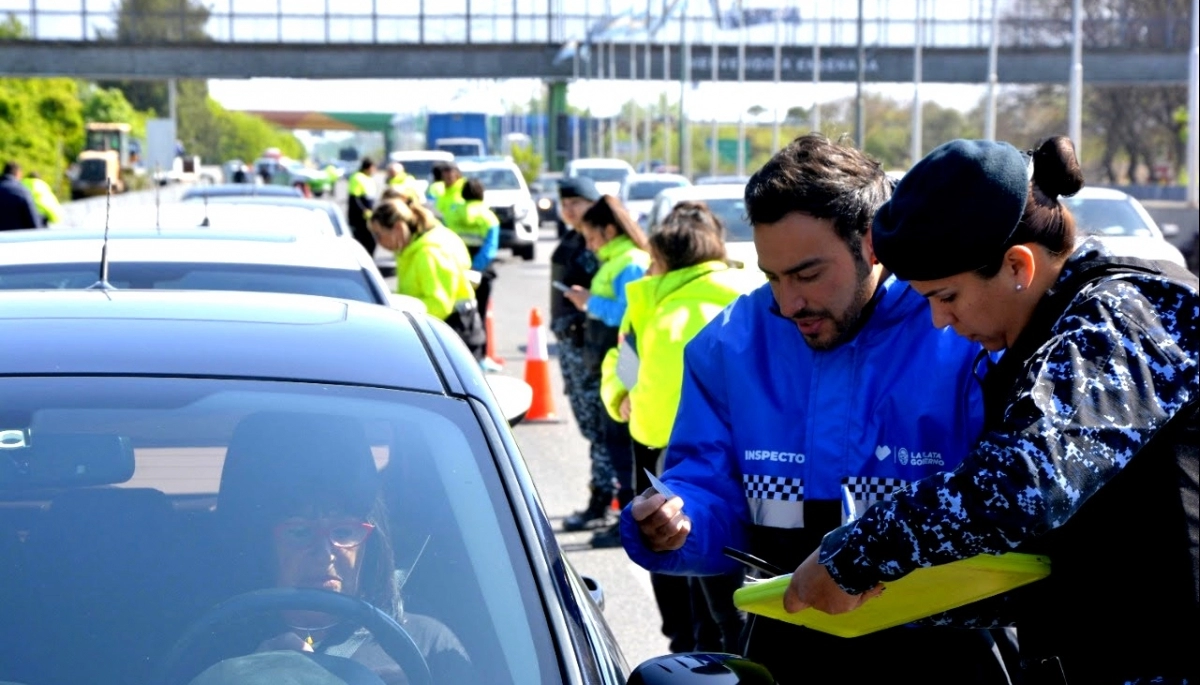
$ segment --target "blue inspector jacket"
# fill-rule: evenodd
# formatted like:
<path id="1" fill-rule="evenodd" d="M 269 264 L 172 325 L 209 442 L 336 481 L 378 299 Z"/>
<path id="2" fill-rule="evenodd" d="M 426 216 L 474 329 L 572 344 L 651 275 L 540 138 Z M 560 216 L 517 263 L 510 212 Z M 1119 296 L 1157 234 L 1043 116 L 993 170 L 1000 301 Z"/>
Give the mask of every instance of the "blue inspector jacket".
<path id="1" fill-rule="evenodd" d="M 889 276 L 876 291 L 866 323 L 853 338 L 828 351 L 812 351 L 793 322 L 778 314 L 769 284 L 735 301 L 687 346 L 681 404 L 666 453 L 663 480 L 682 499 L 693 526 L 684 546 L 675 552 L 655 553 L 645 546 L 628 507 L 621 514 L 623 545 L 634 561 L 650 571 L 671 574 L 717 574 L 743 568 L 722 553 L 725 546 L 751 550 L 790 571 L 813 550 L 827 531 L 909 482 L 956 466 L 979 437 L 983 419 L 982 396 L 973 371 L 982 348 L 947 329 L 934 329 L 926 300 L 906 283 Z"/>

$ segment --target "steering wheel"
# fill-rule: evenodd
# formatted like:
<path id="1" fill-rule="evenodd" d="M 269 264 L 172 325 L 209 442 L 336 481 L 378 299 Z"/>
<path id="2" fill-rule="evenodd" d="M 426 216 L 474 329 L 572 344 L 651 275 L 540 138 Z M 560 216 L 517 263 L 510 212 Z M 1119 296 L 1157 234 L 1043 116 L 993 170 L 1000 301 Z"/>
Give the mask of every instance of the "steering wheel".
<path id="1" fill-rule="evenodd" d="M 304 588 L 275 588 L 249 592 L 235 596 L 216 605 L 189 627 L 168 653 L 159 670 L 159 677 L 153 681 L 161 685 L 179 685 L 182 668 L 197 646 L 224 625 L 243 618 L 289 610 L 317 612 L 342 617 L 369 630 L 385 653 L 400 666 L 412 685 L 433 685 L 433 680 L 427 663 L 416 643 L 404 628 L 393 618 L 365 600 L 329 591 Z"/>

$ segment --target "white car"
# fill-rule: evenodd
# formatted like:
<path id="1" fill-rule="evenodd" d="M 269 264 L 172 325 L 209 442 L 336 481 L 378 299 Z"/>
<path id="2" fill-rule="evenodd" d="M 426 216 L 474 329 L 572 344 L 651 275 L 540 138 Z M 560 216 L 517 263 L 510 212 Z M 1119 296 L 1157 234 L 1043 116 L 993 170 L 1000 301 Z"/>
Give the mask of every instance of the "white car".
<path id="1" fill-rule="evenodd" d="M 627 177 L 636 173 L 631 165 L 623 160 L 614 158 L 582 158 L 569 161 L 564 170 L 564 175 L 570 178 L 584 176 L 592 179 L 600 193 L 619 197 L 621 188 Z"/>
<path id="2" fill-rule="evenodd" d="M 421 301 L 392 293 L 364 249 L 356 241 L 265 227 L 254 232 L 199 228 L 164 230 L 111 229 L 107 244 L 107 282 L 116 289 L 210 290 L 307 294 L 385 305 L 409 311 L 426 311 Z M 87 229 L 46 231 L 33 229 L 0 232 L 0 290 L 84 289 L 99 282 L 104 231 Z"/>
<path id="3" fill-rule="evenodd" d="M 648 174 L 634 174 L 626 178 L 621 188 L 620 198 L 625 208 L 634 220 L 639 222 L 643 229 L 648 227 L 649 214 L 653 207 L 654 201 L 658 194 L 666 189 L 686 186 L 690 186 L 691 182 L 684 176 L 676 174 L 660 173 L 650 173 Z"/>
<path id="4" fill-rule="evenodd" d="M 498 159 L 478 162 L 460 162 L 459 168 L 465 178 L 480 180 L 484 187 L 484 202 L 496 215 L 500 222 L 500 248 L 511 248 L 513 254 L 527 261 L 534 259 L 540 224 L 538 211 L 526 182 L 519 168 L 512 161 Z"/>
<path id="5" fill-rule="evenodd" d="M 1085 187 L 1072 197 L 1065 197 L 1061 200 L 1074 216 L 1079 235 L 1098 238 L 1114 255 L 1173 262 L 1186 268 L 1186 262 L 1180 250 L 1167 241 L 1158 225 L 1139 201 L 1122 191 L 1107 188 Z"/>
<path id="6" fill-rule="evenodd" d="M 757 254 L 753 240 L 753 229 L 747 218 L 744 198 L 745 184 L 709 184 L 677 187 L 664 190 L 657 195 L 648 221 L 648 232 L 653 233 L 677 203 L 685 201 L 695 201 L 702 202 L 723 221 L 726 229 L 726 248 L 728 258 L 743 263 L 745 268 L 759 273 Z"/>
<path id="7" fill-rule="evenodd" d="M 396 162 L 401 164 L 407 174 L 413 176 L 421 193 L 424 194 L 432 180 L 432 167 L 439 162 L 448 163 L 454 163 L 455 157 L 453 153 L 441 150 L 410 150 L 408 151 L 395 151 L 388 154 L 388 162 Z"/>

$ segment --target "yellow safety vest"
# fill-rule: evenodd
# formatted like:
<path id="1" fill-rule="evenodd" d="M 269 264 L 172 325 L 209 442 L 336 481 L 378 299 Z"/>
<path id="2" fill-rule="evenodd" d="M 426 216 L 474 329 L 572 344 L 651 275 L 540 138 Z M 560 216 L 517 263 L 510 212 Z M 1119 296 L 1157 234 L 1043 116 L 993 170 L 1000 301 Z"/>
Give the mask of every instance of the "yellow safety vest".
<path id="1" fill-rule="evenodd" d="M 619 347 L 609 350 L 602 365 L 601 395 L 606 409 L 614 420 L 620 420 L 619 407 L 627 394 L 630 401 L 630 434 L 641 444 L 656 448 L 665 447 L 668 443 L 680 400 L 685 347 L 706 325 L 739 296 L 752 291 L 766 280 L 761 273 L 729 266 L 723 261 L 711 261 L 656 276 L 649 276 L 626 285 L 627 310 L 621 328 L 626 335 L 632 334 L 639 361 L 637 382 L 631 390 L 625 388 L 616 372 Z"/>

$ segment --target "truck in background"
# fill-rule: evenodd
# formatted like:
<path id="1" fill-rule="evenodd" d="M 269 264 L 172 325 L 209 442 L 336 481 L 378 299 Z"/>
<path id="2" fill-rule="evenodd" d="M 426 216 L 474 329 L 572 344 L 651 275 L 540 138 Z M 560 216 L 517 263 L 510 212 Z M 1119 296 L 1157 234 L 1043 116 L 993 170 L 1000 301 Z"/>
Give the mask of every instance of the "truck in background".
<path id="1" fill-rule="evenodd" d="M 487 142 L 489 138 L 488 115 L 484 113 L 439 113 L 428 115 L 426 125 L 426 142 L 429 149 L 446 151 L 458 157 L 481 157 L 487 155 Z"/>

